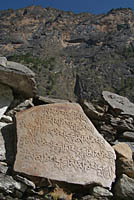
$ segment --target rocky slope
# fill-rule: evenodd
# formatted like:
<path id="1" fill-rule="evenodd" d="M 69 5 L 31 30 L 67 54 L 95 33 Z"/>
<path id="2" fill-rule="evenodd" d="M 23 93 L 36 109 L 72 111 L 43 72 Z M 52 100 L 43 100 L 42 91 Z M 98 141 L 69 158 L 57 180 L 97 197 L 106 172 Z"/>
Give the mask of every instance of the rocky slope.
<path id="1" fill-rule="evenodd" d="M 0 57 L 0 151 L 0 199 L 3 200 L 61 200 L 113 200 L 133 200 L 134 194 L 134 104 L 130 102 L 127 98 L 104 90 L 100 101 L 92 101 L 82 100 L 78 103 L 71 103 L 67 100 L 38 96 L 36 92 L 35 74 L 25 66 L 18 63 L 12 62 L 3 57 Z M 15 80 L 19 80 L 17 89 L 15 86 Z M 4 84 L 7 79 L 7 85 Z"/>
<path id="2" fill-rule="evenodd" d="M 12 61 L 18 61 L 32 69 L 36 74 L 36 79 L 38 83 L 38 94 L 43 96 L 47 95 L 52 96 L 59 97 L 64 99 L 75 100 L 74 98 L 90 100 L 99 98 L 102 91 L 107 90 L 126 96 L 132 101 L 134 101 L 134 35 L 134 15 L 132 9 L 120 9 L 112 10 L 106 14 L 99 15 L 95 15 L 88 13 L 74 14 L 71 12 L 66 12 L 50 8 L 45 8 L 34 6 L 14 11 L 12 10 L 0 11 L 0 55 L 5 56 Z"/>

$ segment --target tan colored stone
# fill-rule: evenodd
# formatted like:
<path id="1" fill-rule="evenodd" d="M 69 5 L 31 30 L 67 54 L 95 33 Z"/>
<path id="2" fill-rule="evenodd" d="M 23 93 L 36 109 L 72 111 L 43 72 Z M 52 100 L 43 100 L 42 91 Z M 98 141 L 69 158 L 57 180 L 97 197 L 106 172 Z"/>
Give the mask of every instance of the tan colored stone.
<path id="1" fill-rule="evenodd" d="M 124 157 L 128 159 L 132 159 L 132 152 L 128 144 L 121 142 L 113 146 L 114 149 L 118 157 Z"/>
<path id="2" fill-rule="evenodd" d="M 87 118 L 82 109 L 78 104 L 64 103 L 60 103 L 58 104 L 45 105 L 31 108 L 25 111 L 17 113 L 16 117 L 17 123 L 17 137 L 18 141 L 17 146 L 17 152 L 14 170 L 20 172 L 30 175 L 44 177 L 50 179 L 72 183 L 80 184 L 84 185 L 94 183 L 100 184 L 105 187 L 110 187 L 115 178 L 115 153 L 113 149 L 104 139 L 98 132 L 88 118 Z"/>
<path id="3" fill-rule="evenodd" d="M 117 159 L 116 163 L 117 171 L 116 169 L 117 173 L 117 176 L 119 176 L 123 174 L 126 174 L 128 177 L 133 178 L 134 178 L 134 161 L 131 159 L 132 160 L 122 157 L 118 159 Z"/>

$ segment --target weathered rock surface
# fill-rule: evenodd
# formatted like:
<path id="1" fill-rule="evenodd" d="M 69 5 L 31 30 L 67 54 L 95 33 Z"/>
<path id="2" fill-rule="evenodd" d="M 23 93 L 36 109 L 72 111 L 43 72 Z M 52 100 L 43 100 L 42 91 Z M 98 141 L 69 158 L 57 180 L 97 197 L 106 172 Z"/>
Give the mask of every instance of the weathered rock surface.
<path id="1" fill-rule="evenodd" d="M 104 92 L 102 93 L 103 97 L 105 100 L 113 109 L 121 114 L 126 115 L 134 116 L 134 104 L 129 101 L 128 98 L 121 96 L 111 92 L 106 91 L 102 91 Z"/>
<path id="2" fill-rule="evenodd" d="M 133 200 L 134 198 L 134 179 L 128 177 L 127 175 L 123 174 L 121 178 L 117 180 L 117 184 L 116 182 L 114 189 L 115 195 L 118 199 L 127 200 Z"/>
<path id="3" fill-rule="evenodd" d="M 44 178 L 52 179 L 85 185 L 95 183 L 100 184 L 105 187 L 110 187 L 115 178 L 115 154 L 113 149 L 103 138 L 97 131 L 90 121 L 85 115 L 80 106 L 77 104 L 66 103 L 62 104 L 54 104 L 42 106 L 35 107 L 19 113 L 18 112 L 16 117 L 17 123 L 17 138 L 18 138 L 16 159 L 14 169 L 16 171 L 35 176 L 46 177 Z"/>
<path id="4" fill-rule="evenodd" d="M 6 153 L 5 144 L 2 134 L 1 129 L 5 126 L 7 126 L 7 124 L 2 122 L 0 122 L 0 161 L 2 161 L 6 159 L 5 155 Z"/>
<path id="5" fill-rule="evenodd" d="M 15 126 L 13 124 L 9 124 L 1 122 L 0 123 L 0 159 L 1 161 L 5 161 L 10 165 L 12 165 L 14 161 L 15 153 L 16 149 L 15 151 Z"/>
<path id="6" fill-rule="evenodd" d="M 1 84 L 0 85 L 0 120 L 1 118 L 6 111 L 9 106 L 13 100 L 13 96 L 12 91 L 8 86 Z"/>
<path id="7" fill-rule="evenodd" d="M 19 112 L 25 110 L 34 106 L 33 102 L 31 101 L 33 101 L 32 98 L 24 100 L 26 99 L 23 98 L 21 99 L 17 98 L 19 99 L 15 99 L 12 104 L 11 103 L 10 109 L 7 113 L 7 115 L 11 116 L 13 118 L 15 116 L 16 112 Z"/>
<path id="8" fill-rule="evenodd" d="M 134 179 L 134 161 L 132 159 L 122 158 L 124 157 L 117 159 L 116 162 L 116 169 L 117 175 L 118 177 L 122 175 L 123 174 L 125 174 L 129 177 Z"/>
<path id="9" fill-rule="evenodd" d="M 35 75 L 30 69 L 23 65 L 15 62 L 8 61 L 3 64 L 3 62 L 1 62 L 0 67 L 0 83 L 6 84 L 7 85 L 12 88 L 15 92 L 20 93 L 26 97 L 32 97 L 34 96 L 36 87 L 35 86 L 35 82 L 34 77 Z M 3 60 L 3 56 L 0 60 L 4 61 Z"/>
<path id="10" fill-rule="evenodd" d="M 102 108 L 100 112 L 100 110 L 98 111 L 92 103 L 85 100 L 84 99 L 81 103 L 82 106 L 86 114 L 90 119 L 94 119 L 98 120 L 102 119 L 104 114 L 104 110 Z"/>
<path id="11" fill-rule="evenodd" d="M 126 158 L 131 160 L 132 158 L 132 152 L 128 144 L 122 142 L 121 144 L 121 142 L 113 146 L 114 150 L 116 151 L 117 155 L 119 158 L 122 157 Z"/>
<path id="12" fill-rule="evenodd" d="M 0 173 L 6 174 L 8 170 L 8 167 L 6 163 L 4 162 L 0 162 Z"/>
<path id="13" fill-rule="evenodd" d="M 50 98 L 49 96 L 43 97 L 44 96 L 39 96 L 34 99 L 35 105 L 49 104 L 58 103 L 66 103 L 70 101 L 62 99 Z"/>
<path id="14" fill-rule="evenodd" d="M 92 190 L 92 195 L 96 197 L 103 197 L 101 198 L 106 197 L 112 197 L 113 195 L 110 191 L 106 189 L 99 186 L 95 186 Z"/>
<path id="15" fill-rule="evenodd" d="M 126 131 L 128 132 L 123 132 L 123 135 L 122 133 L 121 137 L 130 141 L 133 141 L 134 143 L 134 132 L 130 132 Z"/>
<path id="16" fill-rule="evenodd" d="M 12 117 L 5 115 L 3 115 L 0 121 L 2 122 L 9 123 L 13 123 L 13 121 Z"/>
<path id="17" fill-rule="evenodd" d="M 7 63 L 7 59 L 4 57 L 0 57 L 0 64 L 1 66 L 5 66 L 6 68 Z"/>
<path id="18" fill-rule="evenodd" d="M 26 186 L 22 183 L 20 183 L 16 181 L 10 176 L 0 173 L 0 190 L 5 191 L 7 193 L 12 194 L 16 191 L 14 190 L 17 190 L 21 192 L 25 192 L 26 188 L 27 190 L 27 186 Z"/>
<path id="19" fill-rule="evenodd" d="M 134 131 L 134 119 L 132 117 L 128 116 L 120 116 L 116 117 L 111 117 L 110 122 L 113 127 L 122 132 L 127 131 Z"/>
<path id="20" fill-rule="evenodd" d="M 16 175 L 15 179 L 16 179 L 24 184 L 29 187 L 33 189 L 35 189 L 36 188 L 34 183 L 26 178 L 24 177 L 22 177 L 18 175 Z"/>

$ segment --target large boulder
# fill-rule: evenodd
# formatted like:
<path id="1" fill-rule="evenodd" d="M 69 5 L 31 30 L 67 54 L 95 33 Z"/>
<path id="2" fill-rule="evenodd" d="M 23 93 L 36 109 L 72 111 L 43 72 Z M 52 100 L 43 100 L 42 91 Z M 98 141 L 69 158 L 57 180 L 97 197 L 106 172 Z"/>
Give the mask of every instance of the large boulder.
<path id="1" fill-rule="evenodd" d="M 17 129 L 17 152 L 14 170 L 23 173 L 34 176 L 44 177 L 50 179 L 72 183 L 84 185 L 93 184 L 99 184 L 105 187 L 110 187 L 115 178 L 115 153 L 113 149 L 104 139 L 98 132 L 88 118 L 87 118 L 82 109 L 78 104 L 68 103 L 58 103 L 54 104 L 34 107 L 22 112 L 17 113 L 16 117 Z"/>
<path id="2" fill-rule="evenodd" d="M 0 83 L 2 83 L 7 85 L 11 87 L 16 93 L 20 93 L 25 97 L 33 97 L 35 94 L 35 89 L 36 89 L 34 77 L 35 75 L 30 69 L 23 65 L 15 62 L 7 61 L 6 58 L 0 57 Z"/>

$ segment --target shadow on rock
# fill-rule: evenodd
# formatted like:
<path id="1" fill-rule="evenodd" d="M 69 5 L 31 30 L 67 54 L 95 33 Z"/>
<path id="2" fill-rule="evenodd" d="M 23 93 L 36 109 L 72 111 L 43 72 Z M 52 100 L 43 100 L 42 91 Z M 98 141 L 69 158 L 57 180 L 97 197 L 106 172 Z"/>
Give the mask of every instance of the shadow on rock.
<path id="1" fill-rule="evenodd" d="M 16 153 L 17 149 L 16 128 L 15 124 L 10 124 L 8 125 L 3 127 L 1 130 L 5 145 L 5 150 L 6 154 L 5 152 L 6 161 L 9 167 L 9 169 L 7 173 L 10 173 L 10 169 L 12 169 L 14 164 Z"/>

